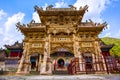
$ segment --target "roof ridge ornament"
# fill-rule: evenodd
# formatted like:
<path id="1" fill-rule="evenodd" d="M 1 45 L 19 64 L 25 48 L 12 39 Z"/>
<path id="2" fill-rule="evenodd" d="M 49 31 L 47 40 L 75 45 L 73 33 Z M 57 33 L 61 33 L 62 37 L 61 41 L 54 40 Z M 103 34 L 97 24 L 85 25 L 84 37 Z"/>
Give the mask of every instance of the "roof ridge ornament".
<path id="1" fill-rule="evenodd" d="M 35 23 L 35 20 L 33 18 L 30 22 L 30 24 Z"/>
<path id="2" fill-rule="evenodd" d="M 68 5 L 69 7 L 76 10 L 76 7 L 72 5 Z"/>
<path id="3" fill-rule="evenodd" d="M 46 10 L 50 9 L 54 6 L 52 5 L 48 5 L 46 8 Z"/>
<path id="4" fill-rule="evenodd" d="M 22 26 L 20 22 L 17 22 L 16 25 L 17 29 Z"/>
<path id="5" fill-rule="evenodd" d="M 88 13 L 88 7 L 90 6 L 86 5 L 84 7 L 80 6 L 79 10 L 85 10 L 86 12 L 86 9 Z"/>
<path id="6" fill-rule="evenodd" d="M 89 19 L 90 23 L 94 26 L 99 26 L 97 27 L 101 26 L 107 28 L 107 23 L 105 22 L 101 23 L 103 24 L 98 23 L 94 23 L 91 19 Z M 87 20 L 86 21 L 87 23 Z"/>
<path id="7" fill-rule="evenodd" d="M 34 7 L 35 11 L 36 11 L 42 10 L 43 12 L 43 8 L 42 7 L 38 7 L 36 4 Z"/>

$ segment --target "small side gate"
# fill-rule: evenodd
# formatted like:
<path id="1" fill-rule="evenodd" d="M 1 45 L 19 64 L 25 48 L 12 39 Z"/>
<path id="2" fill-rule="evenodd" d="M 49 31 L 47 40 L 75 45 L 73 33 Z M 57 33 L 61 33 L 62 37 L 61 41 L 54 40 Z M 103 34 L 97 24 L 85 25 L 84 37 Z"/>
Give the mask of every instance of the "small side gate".
<path id="1" fill-rule="evenodd" d="M 74 58 L 72 59 L 68 68 L 69 74 L 73 75 L 74 74 L 95 74 L 100 72 L 101 74 L 101 72 L 114 73 L 120 73 L 120 58 L 106 57 L 103 58 L 99 57 L 98 58 L 94 58 L 94 62 L 90 62 L 93 60 L 89 60 L 92 58 L 86 59 L 89 61 L 85 61 L 82 57 L 81 59 L 79 58 Z M 105 60 L 105 62 L 104 63 L 100 60 Z M 106 67 L 107 68 L 104 67 L 105 65 Z"/>
<path id="2" fill-rule="evenodd" d="M 120 73 L 120 58 L 116 58 L 109 56 L 108 56 L 104 58 L 106 63 L 107 71 L 109 73 Z"/>

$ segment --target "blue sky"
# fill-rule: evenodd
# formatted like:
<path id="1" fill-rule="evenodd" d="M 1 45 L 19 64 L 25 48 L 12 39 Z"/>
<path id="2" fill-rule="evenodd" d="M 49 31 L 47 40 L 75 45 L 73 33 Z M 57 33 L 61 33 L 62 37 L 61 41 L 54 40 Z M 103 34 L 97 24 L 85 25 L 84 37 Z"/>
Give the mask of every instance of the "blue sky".
<path id="1" fill-rule="evenodd" d="M 33 18 L 36 22 L 40 22 L 39 19 L 39 18 L 36 12 L 34 12 L 34 8 L 32 8 L 36 5 L 40 6 L 38 7 L 43 7 L 45 10 L 46 6 L 47 6 L 51 4 L 55 6 L 53 7 L 68 7 L 69 4 L 71 4 L 78 8 L 78 10 L 80 6 L 85 6 L 87 4 L 89 6 L 88 11 L 84 16 L 83 21 L 90 19 L 91 19 L 95 22 L 99 22 L 101 23 L 105 21 L 107 22 L 108 26 L 108 28 L 102 32 L 99 36 L 100 37 L 111 37 L 120 38 L 120 5 L 120 0 L 0 0 L 0 47 L 3 47 L 3 45 L 7 44 L 11 45 L 12 44 L 16 41 L 23 42 L 21 41 L 25 38 L 24 37 L 16 28 L 15 24 L 20 21 L 21 23 L 25 23 L 26 24 L 30 22 Z"/>

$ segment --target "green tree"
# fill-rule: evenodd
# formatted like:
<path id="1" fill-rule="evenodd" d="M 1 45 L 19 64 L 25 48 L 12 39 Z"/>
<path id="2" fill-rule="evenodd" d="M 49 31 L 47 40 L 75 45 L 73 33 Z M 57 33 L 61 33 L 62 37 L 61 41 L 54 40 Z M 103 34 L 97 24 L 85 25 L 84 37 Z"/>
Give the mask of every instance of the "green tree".
<path id="1" fill-rule="evenodd" d="M 5 50 L 8 58 L 10 51 L 11 50 L 6 49 L 7 50 Z"/>

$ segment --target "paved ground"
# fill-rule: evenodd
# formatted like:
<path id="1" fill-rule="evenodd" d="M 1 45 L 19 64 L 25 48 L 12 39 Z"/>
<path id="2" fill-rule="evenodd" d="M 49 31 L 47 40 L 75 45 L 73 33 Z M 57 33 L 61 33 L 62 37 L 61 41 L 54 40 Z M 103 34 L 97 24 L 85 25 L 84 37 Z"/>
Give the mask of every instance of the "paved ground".
<path id="1" fill-rule="evenodd" d="M 45 76 L 41 75 L 33 76 L 34 75 L 30 76 L 0 76 L 0 80 L 120 80 L 120 74 L 115 75 L 109 74 L 111 75 L 65 75 L 67 76 L 63 75 L 59 75 Z"/>

